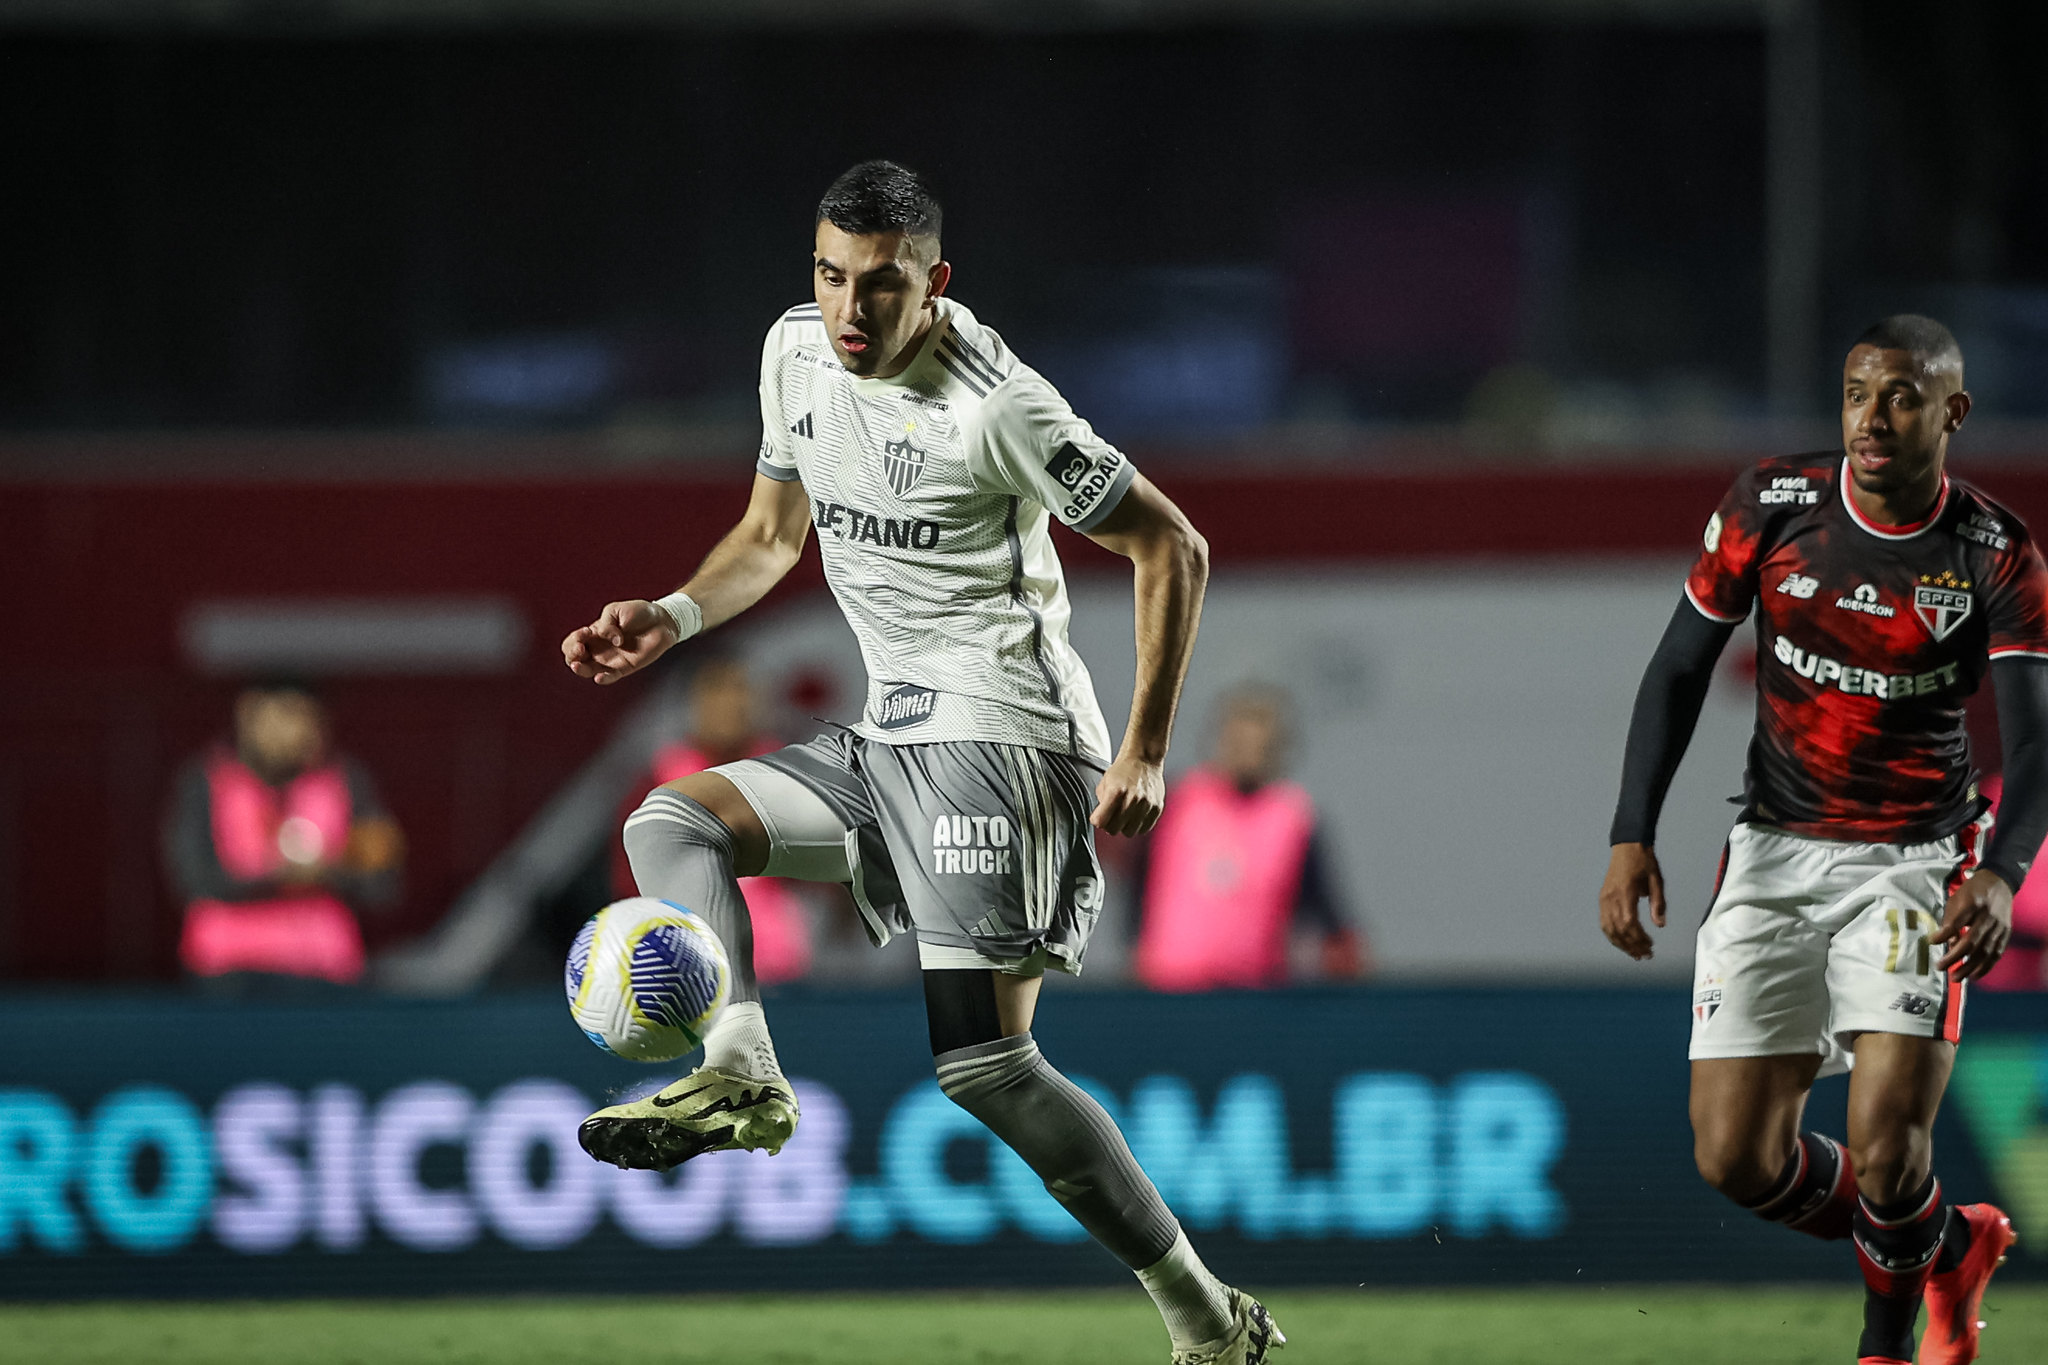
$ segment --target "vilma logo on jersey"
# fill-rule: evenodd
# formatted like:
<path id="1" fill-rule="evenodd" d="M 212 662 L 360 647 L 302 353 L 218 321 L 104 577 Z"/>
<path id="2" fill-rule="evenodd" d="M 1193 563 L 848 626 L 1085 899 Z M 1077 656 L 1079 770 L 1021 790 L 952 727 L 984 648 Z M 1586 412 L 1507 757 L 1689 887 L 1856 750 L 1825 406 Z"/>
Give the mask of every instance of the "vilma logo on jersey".
<path id="1" fill-rule="evenodd" d="M 1944 570 L 1937 574 L 1921 575 L 1914 594 L 1914 610 L 1936 641 L 1941 641 L 1954 632 L 1971 614 L 1974 599 L 1969 590 L 1972 586 L 1971 581 L 1960 578 L 1950 571 Z"/>

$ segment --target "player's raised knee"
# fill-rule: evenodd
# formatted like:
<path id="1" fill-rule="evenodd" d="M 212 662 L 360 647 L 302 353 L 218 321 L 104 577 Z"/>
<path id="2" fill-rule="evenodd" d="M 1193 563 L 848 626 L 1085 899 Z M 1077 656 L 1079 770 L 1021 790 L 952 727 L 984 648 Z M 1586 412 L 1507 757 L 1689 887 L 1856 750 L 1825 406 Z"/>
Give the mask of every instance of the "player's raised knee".
<path id="1" fill-rule="evenodd" d="M 644 863 L 679 844 L 718 849 L 730 854 L 734 844 L 733 832 L 711 809 L 667 785 L 651 790 L 624 824 L 623 843 L 637 877 Z"/>

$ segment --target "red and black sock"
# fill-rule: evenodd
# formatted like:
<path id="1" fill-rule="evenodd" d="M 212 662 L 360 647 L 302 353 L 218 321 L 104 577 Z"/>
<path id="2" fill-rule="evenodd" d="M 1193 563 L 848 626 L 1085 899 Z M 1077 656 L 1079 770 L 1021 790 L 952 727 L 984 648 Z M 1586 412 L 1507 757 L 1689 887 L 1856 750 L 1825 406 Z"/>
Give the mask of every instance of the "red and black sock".
<path id="1" fill-rule="evenodd" d="M 1954 1271 L 1968 1254 L 1972 1238 L 1971 1226 L 1956 1204 L 1949 1204 L 1940 1249 L 1934 1267 L 1934 1274 L 1944 1274 Z"/>
<path id="2" fill-rule="evenodd" d="M 1850 1236 L 1858 1200 L 1853 1171 L 1841 1145 L 1819 1133 L 1802 1133 L 1780 1177 L 1767 1192 L 1742 1204 L 1760 1217 L 1824 1240 L 1839 1240 Z"/>
<path id="3" fill-rule="evenodd" d="M 1922 1293 L 1941 1251 L 1948 1220 L 1938 1181 L 1930 1174 L 1917 1191 L 1884 1206 L 1860 1199 L 1855 1219 L 1854 1242 L 1866 1285 L 1865 1323 L 1858 1354 L 1911 1361 L 1914 1351 L 1914 1328 Z"/>

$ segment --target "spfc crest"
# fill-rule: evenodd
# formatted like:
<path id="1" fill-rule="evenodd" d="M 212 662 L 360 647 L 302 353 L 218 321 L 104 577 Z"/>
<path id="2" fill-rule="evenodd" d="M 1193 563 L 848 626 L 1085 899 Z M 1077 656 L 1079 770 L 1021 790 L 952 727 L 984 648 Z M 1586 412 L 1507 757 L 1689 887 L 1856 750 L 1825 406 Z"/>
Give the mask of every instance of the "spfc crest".
<path id="1" fill-rule="evenodd" d="M 900 440 L 885 443 L 883 447 L 884 467 L 889 484 L 898 497 L 906 496 L 921 478 L 925 470 L 927 459 L 926 453 L 912 445 L 908 433 Z"/>
<path id="2" fill-rule="evenodd" d="M 1968 590 L 1972 584 L 1944 570 L 1941 574 L 1923 576 L 1914 593 L 1914 610 L 1936 641 L 1944 640 L 1968 618 L 1972 612 L 1974 599 Z"/>

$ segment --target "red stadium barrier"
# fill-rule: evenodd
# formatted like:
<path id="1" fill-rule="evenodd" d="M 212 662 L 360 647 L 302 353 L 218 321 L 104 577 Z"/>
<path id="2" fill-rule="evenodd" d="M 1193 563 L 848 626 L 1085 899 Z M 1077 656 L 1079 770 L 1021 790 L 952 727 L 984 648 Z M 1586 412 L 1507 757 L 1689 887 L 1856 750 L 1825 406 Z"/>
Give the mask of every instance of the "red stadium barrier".
<path id="1" fill-rule="evenodd" d="M 405 905 L 369 929 L 376 946 L 423 931 L 598 742 L 631 694 L 581 684 L 559 666 L 554 643 L 613 594 L 662 591 L 686 573 L 743 509 L 748 482 L 739 474 L 711 477 L 255 483 L 41 482 L 0 486 L 0 533 L 8 547 L 0 613 L 13 648 L 0 671 L 0 979 L 164 978 L 172 975 L 177 910 L 160 886 L 158 843 L 162 803 L 177 764 L 225 727 L 233 682 L 196 675 L 181 656 L 179 622 L 196 603 L 231 598 L 490 596 L 516 605 L 531 634 L 512 671 L 467 677 L 340 678 L 325 688 L 343 745 L 369 765 L 409 837 L 411 857 Z M 1725 486 L 1733 464 L 1657 467 L 1255 469 L 1176 466 L 1157 460 L 1162 482 L 1210 540 L 1215 568 L 1383 560 L 1416 561 L 1684 554 Z M 2038 526 L 2048 526 L 2048 471 L 1997 468 L 1981 482 Z M 1107 553 L 1062 532 L 1062 552 L 1077 571 L 1115 567 Z M 780 593 L 814 590 L 821 580 L 810 558 Z"/>

